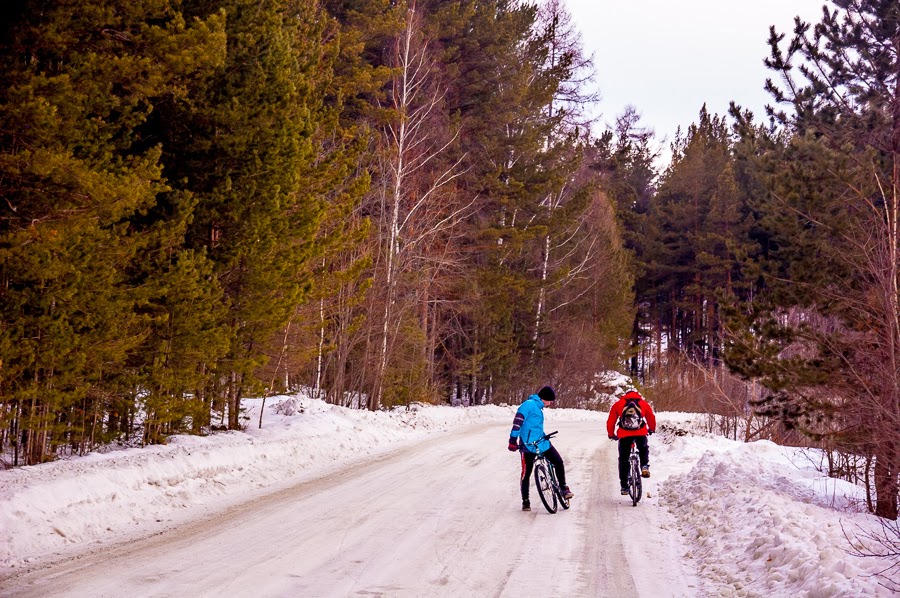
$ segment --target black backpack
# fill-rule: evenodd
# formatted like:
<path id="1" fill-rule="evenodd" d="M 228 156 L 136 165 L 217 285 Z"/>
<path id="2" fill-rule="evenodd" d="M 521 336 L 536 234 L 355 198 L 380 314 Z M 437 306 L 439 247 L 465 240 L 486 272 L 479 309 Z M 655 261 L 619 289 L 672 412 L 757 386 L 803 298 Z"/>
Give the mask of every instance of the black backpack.
<path id="1" fill-rule="evenodd" d="M 642 413 L 638 403 L 639 399 L 627 399 L 618 423 L 619 427 L 625 430 L 633 431 L 641 429 L 645 424 Z"/>

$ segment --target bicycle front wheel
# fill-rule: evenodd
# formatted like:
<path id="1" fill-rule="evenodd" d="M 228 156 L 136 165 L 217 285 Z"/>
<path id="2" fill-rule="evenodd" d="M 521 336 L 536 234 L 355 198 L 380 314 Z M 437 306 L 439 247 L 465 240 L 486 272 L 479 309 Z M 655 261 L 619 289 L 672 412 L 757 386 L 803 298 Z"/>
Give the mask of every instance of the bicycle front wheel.
<path id="1" fill-rule="evenodd" d="M 557 498 L 552 488 L 548 474 L 545 468 L 542 464 L 536 464 L 534 471 L 535 481 L 539 497 L 549 513 L 556 513 L 557 509 Z"/>
<path id="2" fill-rule="evenodd" d="M 561 486 L 559 484 L 555 469 L 552 464 L 548 463 L 548 469 L 551 483 L 554 493 L 558 499 L 559 504 L 565 509 L 569 509 L 570 505 L 569 500 L 564 497 Z"/>
<path id="3" fill-rule="evenodd" d="M 636 457 L 632 457 L 631 461 L 629 485 L 629 494 L 633 502 L 633 506 L 637 506 L 637 503 L 640 501 L 642 493 L 642 487 L 641 474 L 638 460 Z"/>

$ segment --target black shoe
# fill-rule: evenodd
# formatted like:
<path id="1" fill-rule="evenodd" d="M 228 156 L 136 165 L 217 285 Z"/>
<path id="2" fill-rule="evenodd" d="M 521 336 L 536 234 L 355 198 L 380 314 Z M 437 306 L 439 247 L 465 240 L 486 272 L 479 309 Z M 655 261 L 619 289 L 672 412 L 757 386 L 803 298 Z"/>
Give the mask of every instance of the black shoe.
<path id="1" fill-rule="evenodd" d="M 531 511 L 530 502 L 530 501 L 526 499 L 527 500 L 523 500 L 522 505 L 522 511 Z"/>
<path id="2" fill-rule="evenodd" d="M 621 495 L 628 495 L 629 493 L 629 488 L 623 486 L 620 491 Z"/>

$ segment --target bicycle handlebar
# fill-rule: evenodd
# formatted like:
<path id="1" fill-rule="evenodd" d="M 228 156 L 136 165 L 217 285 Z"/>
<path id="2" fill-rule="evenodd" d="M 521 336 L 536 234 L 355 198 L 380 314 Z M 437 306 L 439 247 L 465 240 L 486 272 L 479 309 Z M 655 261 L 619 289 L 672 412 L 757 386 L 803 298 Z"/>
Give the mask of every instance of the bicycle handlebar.
<path id="1" fill-rule="evenodd" d="M 555 431 L 544 435 L 540 438 L 534 441 L 525 443 L 524 441 L 522 445 L 531 446 L 537 446 L 540 442 L 544 440 L 548 440 L 557 434 L 558 434 L 558 431 Z"/>

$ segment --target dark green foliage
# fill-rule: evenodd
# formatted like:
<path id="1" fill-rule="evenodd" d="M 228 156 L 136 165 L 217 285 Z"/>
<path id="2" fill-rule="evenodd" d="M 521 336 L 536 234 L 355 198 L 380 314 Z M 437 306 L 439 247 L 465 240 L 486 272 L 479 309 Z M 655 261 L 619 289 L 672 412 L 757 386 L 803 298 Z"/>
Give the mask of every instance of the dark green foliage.
<path id="1" fill-rule="evenodd" d="M 123 405 L 129 389 L 120 379 L 131 371 L 126 366 L 129 355 L 141 345 L 154 321 L 140 307 L 161 280 L 150 278 L 137 288 L 131 284 L 132 269 L 155 242 L 154 234 L 131 226 L 130 219 L 147 212 L 167 189 L 162 178 L 159 147 L 148 147 L 134 134 L 158 102 L 180 95 L 190 78 L 220 62 L 223 39 L 221 17 L 187 23 L 167 0 L 129 2 L 29 2 L 5 32 L 0 63 L 0 191 L 4 198 L 0 250 L 3 285 L 0 291 L 3 408 L 15 431 L 13 460 L 32 463 L 48 459 L 60 443 L 83 451 L 102 436 L 101 421 L 107 408 Z"/>
<path id="2" fill-rule="evenodd" d="M 568 263 L 557 263 L 555 256 L 544 254 L 548 236 L 551 248 L 566 238 L 565 254 L 582 240 L 573 236 L 593 199 L 586 180 L 577 176 L 583 158 L 579 138 L 567 119 L 566 104 L 560 96 L 565 85 L 575 76 L 576 50 L 563 46 L 553 18 L 541 22 L 536 7 L 504 2 L 442 2 L 435 17 L 449 85 L 445 103 L 463 131 L 458 150 L 464 157 L 465 173 L 460 182 L 465 192 L 478 198 L 479 204 L 470 229 L 471 262 L 477 274 L 469 288 L 478 292 L 470 298 L 465 316 L 466 328 L 455 347 L 454 363 L 465 364 L 465 370 L 457 370 L 479 393 L 477 380 L 491 380 L 480 387 L 497 397 L 514 396 L 528 388 L 535 380 L 548 377 L 550 362 L 544 359 L 557 351 L 549 310 L 556 308 L 561 288 L 572 283 L 572 268 L 584 254 L 572 252 Z"/>
<path id="3" fill-rule="evenodd" d="M 209 423 L 210 399 L 206 394 L 217 362 L 228 350 L 227 330 L 221 325 L 226 317 L 226 305 L 221 288 L 213 276 L 211 263 L 192 250 L 180 250 L 176 257 L 160 265 L 159 294 L 149 298 L 148 307 L 157 312 L 152 331 L 141 354 L 142 378 L 147 393 L 140 398 L 146 411 L 145 440 L 152 443 L 162 440 L 168 435 L 188 431 L 199 432 Z"/>
<path id="4" fill-rule="evenodd" d="M 821 22 L 813 26 L 798 20 L 791 41 L 782 49 L 783 36 L 772 30 L 770 65 L 787 85 L 767 84 L 775 100 L 790 110 L 772 109 L 769 113 L 786 130 L 782 136 L 758 142 L 756 133 L 744 127 L 744 135 L 757 150 L 752 160 L 768 193 L 758 204 L 760 238 L 766 245 L 758 270 L 765 275 L 766 292 L 754 298 L 753 304 L 731 314 L 737 332 L 728 354 L 729 363 L 741 374 L 761 380 L 771 392 L 757 407 L 812 435 L 875 458 L 876 514 L 896 519 L 900 465 L 900 364 L 896 358 L 900 344 L 898 277 L 900 247 L 897 220 L 900 185 L 900 102 L 895 81 L 900 67 L 895 46 L 900 29 L 900 9 L 896 2 L 845 0 L 824 9 Z M 863 419 L 853 406 L 863 402 L 871 406 L 873 417 Z"/>
<path id="5" fill-rule="evenodd" d="M 586 166 L 594 145 L 579 128 L 583 69 L 589 66 L 558 3 L 539 7 L 510 1 L 431 0 L 419 3 L 292 0 L 136 0 L 7 2 L 0 28 L 0 451 L 15 464 L 41 462 L 60 452 L 85 452 L 107 441 L 162 443 L 172 433 L 206 433 L 222 420 L 239 429 L 241 399 L 312 385 L 335 402 L 385 406 L 457 396 L 475 401 L 514 399 L 538 382 L 562 385 L 569 397 L 590 397 L 593 375 L 621 358 L 621 339 L 631 323 L 631 276 L 613 206 L 636 205 L 635 214 L 646 214 L 646 155 L 619 148 L 615 158 L 630 175 L 606 178 Z M 390 140 L 390 128 L 424 105 L 429 110 L 417 135 L 422 163 L 403 180 L 396 201 L 402 218 L 394 237 L 384 236 L 385 203 L 399 151 Z M 417 103 L 400 107 L 392 94 L 399 79 L 397 48 L 411 22 L 428 71 Z M 386 276 L 390 242 L 399 259 Z"/>
<path id="6" fill-rule="evenodd" d="M 704 106 L 697 123 L 691 126 L 684 137 L 678 137 L 673 145 L 673 161 L 661 178 L 658 191 L 643 213 L 637 210 L 630 222 L 641 227 L 641 234 L 633 244 L 640 262 L 640 277 L 637 284 L 639 304 L 643 307 L 642 322 L 635 326 L 636 334 L 646 327 L 667 338 L 666 345 L 707 363 L 718 363 L 722 350 L 721 304 L 749 295 L 754 280 L 744 272 L 745 261 L 759 250 L 750 235 L 753 217 L 750 201 L 751 196 L 740 176 L 728 128 L 722 118 L 707 113 Z"/>
<path id="7" fill-rule="evenodd" d="M 617 278 L 631 279 L 637 299 L 629 335 L 631 342 L 630 368 L 633 378 L 643 374 L 642 361 L 639 356 L 641 348 L 650 345 L 651 328 L 659 329 L 658 320 L 650 310 L 654 308 L 649 289 L 650 279 L 646 274 L 649 267 L 648 252 L 652 246 L 658 224 L 648 218 L 656 188 L 658 176 L 654 162 L 659 154 L 653 147 L 653 131 L 640 126 L 640 116 L 633 107 L 628 107 L 617 120 L 615 129 L 607 131 L 595 140 L 588 156 L 589 167 L 598 174 L 600 186 L 614 206 L 616 219 L 621 225 L 622 244 L 630 253 L 628 261 L 628 275 L 617 274 Z"/>
<path id="8" fill-rule="evenodd" d="M 256 370 L 267 362 L 268 346 L 309 289 L 317 247 L 313 242 L 325 210 L 324 200 L 330 188 L 340 186 L 328 155 L 320 153 L 323 123 L 334 120 L 324 92 L 329 84 L 329 45 L 323 44 L 325 19 L 312 2 L 274 0 L 267 2 L 237 0 L 198 4 L 204 12 L 226 14 L 228 42 L 225 64 L 197 87 L 192 103 L 174 103 L 162 111 L 152 130 L 164 140 L 166 171 L 179 187 L 192 193 L 197 200 L 187 237 L 189 247 L 204 250 L 213 263 L 217 279 L 229 301 L 228 326 L 231 331 L 231 347 L 218 365 L 216 394 L 227 401 L 229 427 L 238 428 L 240 398 L 262 392 L 267 381 L 255 377 Z"/>

